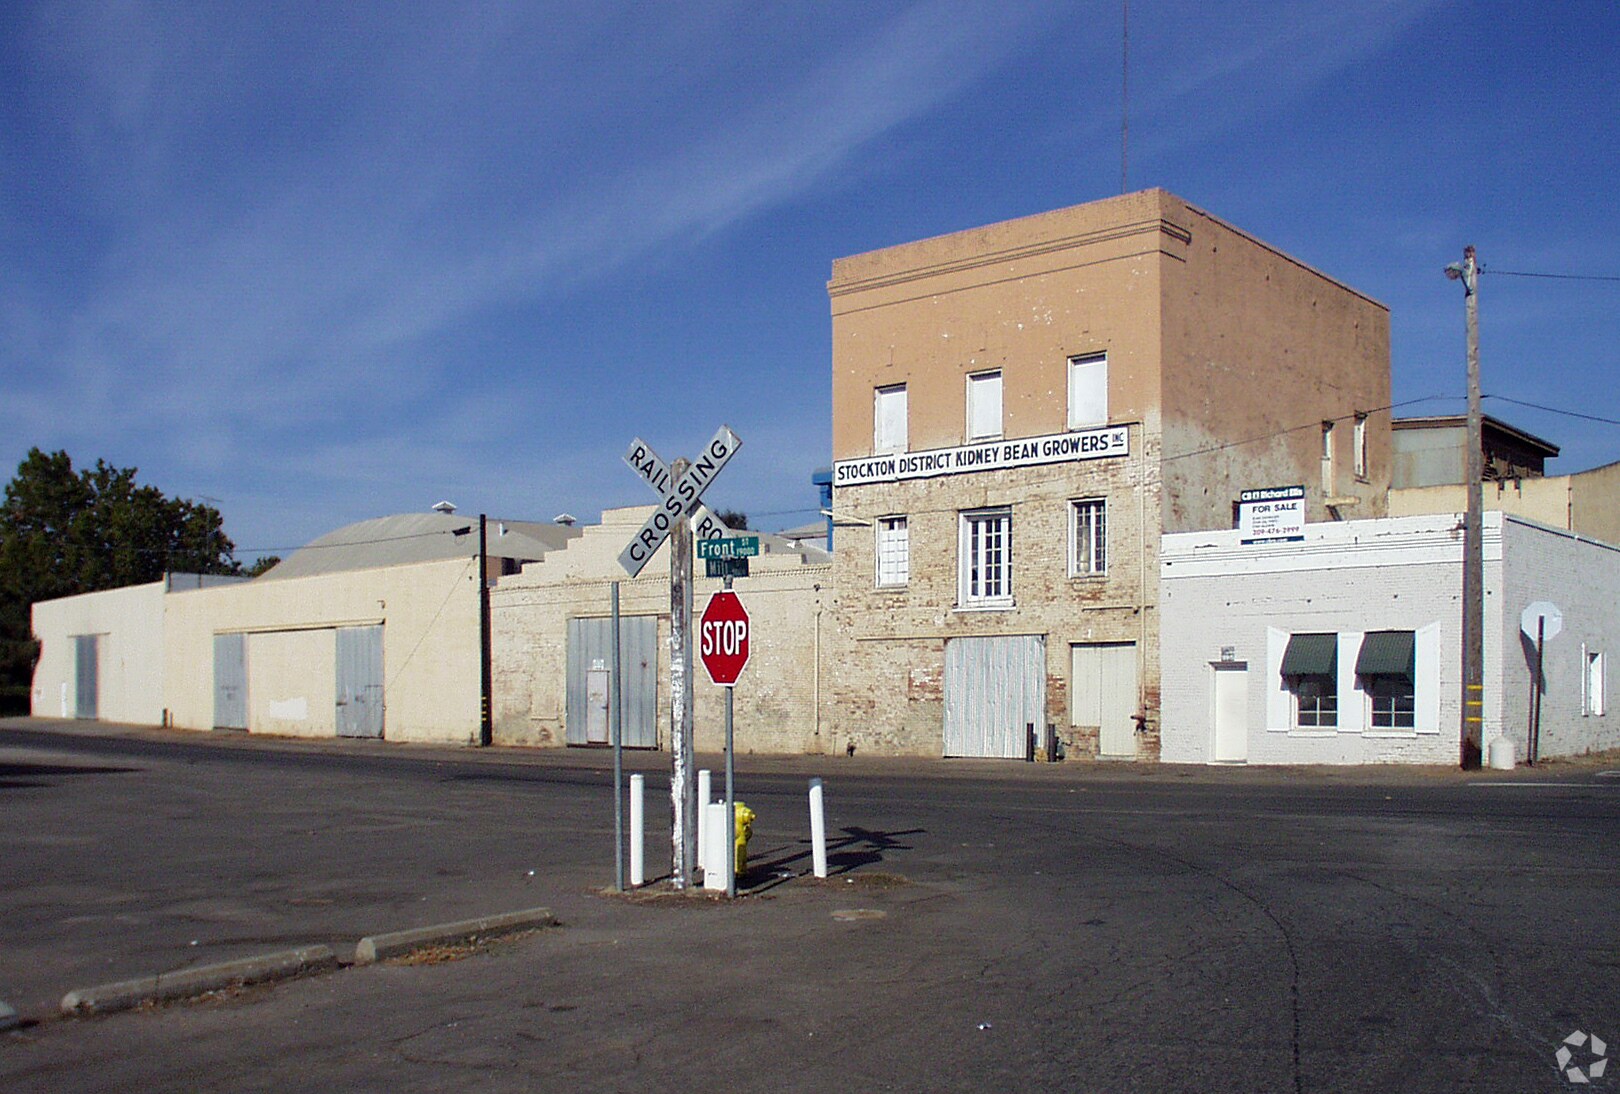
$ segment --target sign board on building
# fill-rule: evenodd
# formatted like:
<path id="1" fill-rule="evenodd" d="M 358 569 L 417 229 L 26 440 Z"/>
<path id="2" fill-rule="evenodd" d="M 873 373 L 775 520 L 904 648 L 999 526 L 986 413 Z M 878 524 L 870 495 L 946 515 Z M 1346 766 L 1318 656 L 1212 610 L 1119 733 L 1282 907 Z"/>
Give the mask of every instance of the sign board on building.
<path id="1" fill-rule="evenodd" d="M 1302 541 L 1304 537 L 1305 519 L 1305 488 L 1300 485 L 1243 490 L 1240 494 L 1238 509 L 1238 524 L 1241 544 Z"/>
<path id="2" fill-rule="evenodd" d="M 729 591 L 720 591 L 711 597 L 702 614 L 699 627 L 699 652 L 705 668 L 714 684 L 724 686 L 733 686 L 749 658 L 749 616 L 736 594 Z"/>
<path id="3" fill-rule="evenodd" d="M 1128 428 L 1121 426 L 1028 438 L 992 441 L 946 449 L 876 455 L 835 462 L 832 485 L 841 487 L 1086 460 L 1127 456 L 1129 451 Z"/>

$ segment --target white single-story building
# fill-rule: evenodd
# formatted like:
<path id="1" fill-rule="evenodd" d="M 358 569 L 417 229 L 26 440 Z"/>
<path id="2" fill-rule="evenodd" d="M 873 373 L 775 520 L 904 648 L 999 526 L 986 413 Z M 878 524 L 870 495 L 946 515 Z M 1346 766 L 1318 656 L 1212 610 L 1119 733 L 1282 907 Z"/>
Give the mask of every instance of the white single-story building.
<path id="1" fill-rule="evenodd" d="M 41 640 L 41 653 L 32 680 L 31 711 L 34 716 L 102 720 L 154 725 L 164 722 L 165 704 L 163 672 L 166 598 L 171 592 L 239 583 L 247 579 L 228 576 L 173 573 L 156 582 L 34 603 L 31 613 L 32 633 Z"/>
<path id="2" fill-rule="evenodd" d="M 1318 764 L 1413 763 L 1456 764 L 1461 756 L 1461 515 L 1445 514 L 1305 525 L 1299 541 L 1244 544 L 1238 529 L 1165 535 L 1162 554 L 1163 761 L 1199 763 Z M 1561 612 L 1561 629 L 1545 644 L 1538 755 L 1548 757 L 1620 748 L 1620 716 L 1611 716 L 1606 666 L 1620 638 L 1620 548 L 1497 511 L 1484 514 L 1485 625 L 1482 748 L 1507 735 L 1522 762 L 1529 748 L 1535 641 L 1521 632 L 1521 616 L 1530 605 L 1549 602 Z"/>

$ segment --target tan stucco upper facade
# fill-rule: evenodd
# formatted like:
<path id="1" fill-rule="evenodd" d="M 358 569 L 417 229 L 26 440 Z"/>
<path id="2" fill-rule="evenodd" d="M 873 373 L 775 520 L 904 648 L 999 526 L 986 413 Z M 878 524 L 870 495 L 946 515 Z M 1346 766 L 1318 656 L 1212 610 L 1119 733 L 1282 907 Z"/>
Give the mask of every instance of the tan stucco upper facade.
<path id="1" fill-rule="evenodd" d="M 1231 504 L 1241 489 L 1304 483 L 1313 519 L 1332 519 L 1326 500 L 1355 498 L 1337 516 L 1381 516 L 1389 480 L 1389 326 L 1387 308 L 1162 190 L 1149 190 L 836 260 L 829 285 L 833 331 L 833 455 L 838 461 L 873 453 L 874 391 L 906 384 L 910 452 L 966 443 L 968 376 L 1001 369 L 1004 437 L 1037 437 L 1066 430 L 1069 360 L 1096 354 L 1107 355 L 1109 423 L 1140 423 L 1150 443 L 1162 436 L 1166 496 L 1165 531 L 1230 526 Z M 1334 421 L 1331 478 L 1324 478 L 1323 422 Z M 1365 414 L 1365 466 L 1358 472 L 1356 419 Z"/>

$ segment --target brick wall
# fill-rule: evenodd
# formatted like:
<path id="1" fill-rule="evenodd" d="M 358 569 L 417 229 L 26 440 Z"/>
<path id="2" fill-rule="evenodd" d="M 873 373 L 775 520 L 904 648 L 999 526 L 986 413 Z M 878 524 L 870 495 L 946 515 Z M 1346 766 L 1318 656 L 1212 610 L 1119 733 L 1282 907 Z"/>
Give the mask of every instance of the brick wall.
<path id="1" fill-rule="evenodd" d="M 658 747 L 668 748 L 670 725 L 668 654 L 670 596 L 667 547 L 660 550 L 635 580 L 625 579 L 616 557 L 650 512 L 650 506 L 606 511 L 601 524 L 584 528 L 580 538 L 497 583 L 491 595 L 494 690 L 493 717 L 496 743 L 552 747 L 566 743 L 567 620 L 610 615 L 611 582 L 619 579 L 621 616 L 657 616 L 659 646 Z M 827 672 L 824 611 L 831 566 L 807 563 L 799 552 L 775 550 L 751 561 L 752 576 L 735 581 L 734 589 L 750 612 L 750 661 L 735 688 L 734 730 L 738 752 L 797 753 L 823 751 L 823 729 L 817 703 Z M 708 681 L 694 650 L 695 746 L 701 751 L 719 751 L 723 742 L 724 690 Z M 694 584 L 693 623 L 721 581 L 698 577 Z"/>

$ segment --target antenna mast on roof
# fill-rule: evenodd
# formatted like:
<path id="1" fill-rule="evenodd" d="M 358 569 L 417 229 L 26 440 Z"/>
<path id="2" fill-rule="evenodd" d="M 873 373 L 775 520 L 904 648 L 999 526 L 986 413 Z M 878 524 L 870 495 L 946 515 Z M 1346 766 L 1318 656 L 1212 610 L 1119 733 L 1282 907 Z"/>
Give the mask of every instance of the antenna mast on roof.
<path id="1" fill-rule="evenodd" d="M 1128 192 L 1128 19 L 1129 4 L 1128 0 L 1122 0 L 1122 100 L 1121 159 L 1121 194 Z"/>

